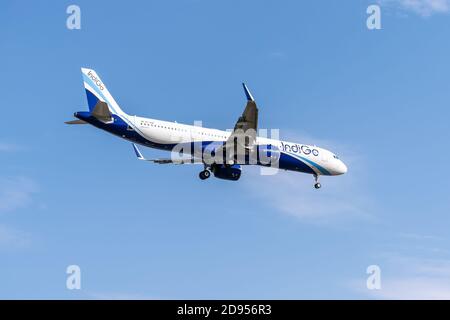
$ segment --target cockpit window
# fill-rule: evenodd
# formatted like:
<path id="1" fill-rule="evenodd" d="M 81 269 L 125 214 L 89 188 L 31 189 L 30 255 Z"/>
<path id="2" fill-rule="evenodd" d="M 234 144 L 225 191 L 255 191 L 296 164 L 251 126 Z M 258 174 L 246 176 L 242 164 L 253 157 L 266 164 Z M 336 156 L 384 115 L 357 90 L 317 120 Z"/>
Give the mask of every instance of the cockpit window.
<path id="1" fill-rule="evenodd" d="M 335 155 L 332 156 L 336 159 L 339 159 L 339 157 Z"/>

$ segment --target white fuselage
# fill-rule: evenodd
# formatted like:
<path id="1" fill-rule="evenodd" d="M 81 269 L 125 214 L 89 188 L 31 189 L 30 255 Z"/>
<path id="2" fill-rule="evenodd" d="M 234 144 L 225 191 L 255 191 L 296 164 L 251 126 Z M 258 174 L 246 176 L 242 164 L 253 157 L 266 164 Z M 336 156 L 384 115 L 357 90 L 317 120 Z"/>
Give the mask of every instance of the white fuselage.
<path id="1" fill-rule="evenodd" d="M 227 131 L 165 121 L 135 116 L 127 116 L 129 122 L 131 122 L 136 130 L 148 140 L 160 145 L 170 145 L 184 143 L 204 141 L 213 142 L 223 142 L 227 140 L 232 131 Z M 257 145 L 272 145 L 278 148 L 281 153 L 295 158 L 310 167 L 315 174 L 322 175 L 339 175 L 347 172 L 347 167 L 336 155 L 329 151 L 320 147 L 261 137 L 257 137 L 256 142 Z M 287 167 L 281 158 L 280 169 L 291 169 L 289 165 Z M 291 164 L 291 165 L 295 171 L 295 164 Z"/>

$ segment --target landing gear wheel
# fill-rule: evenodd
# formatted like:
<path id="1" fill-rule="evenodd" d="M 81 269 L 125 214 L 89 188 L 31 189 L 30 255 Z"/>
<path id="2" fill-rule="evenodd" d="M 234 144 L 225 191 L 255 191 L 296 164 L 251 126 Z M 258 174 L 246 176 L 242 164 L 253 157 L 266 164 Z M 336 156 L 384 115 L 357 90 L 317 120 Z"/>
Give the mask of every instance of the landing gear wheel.
<path id="1" fill-rule="evenodd" d="M 208 179 L 209 178 L 211 174 L 209 170 L 203 170 L 205 171 L 201 171 L 199 174 L 199 178 L 202 180 Z"/>
<path id="2" fill-rule="evenodd" d="M 319 189 L 321 188 L 321 184 L 319 182 L 319 177 L 316 173 L 314 176 L 315 182 L 314 187 L 315 189 Z"/>

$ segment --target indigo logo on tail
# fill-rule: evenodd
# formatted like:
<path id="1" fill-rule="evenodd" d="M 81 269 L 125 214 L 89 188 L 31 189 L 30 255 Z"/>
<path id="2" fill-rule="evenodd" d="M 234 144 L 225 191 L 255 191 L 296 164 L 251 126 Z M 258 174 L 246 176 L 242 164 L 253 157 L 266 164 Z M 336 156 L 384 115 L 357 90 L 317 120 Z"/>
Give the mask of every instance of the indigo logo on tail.
<path id="1" fill-rule="evenodd" d="M 91 78 L 96 85 L 101 89 L 99 90 L 104 90 L 104 87 L 102 83 L 98 77 L 91 73 L 91 71 L 89 71 L 87 75 Z"/>

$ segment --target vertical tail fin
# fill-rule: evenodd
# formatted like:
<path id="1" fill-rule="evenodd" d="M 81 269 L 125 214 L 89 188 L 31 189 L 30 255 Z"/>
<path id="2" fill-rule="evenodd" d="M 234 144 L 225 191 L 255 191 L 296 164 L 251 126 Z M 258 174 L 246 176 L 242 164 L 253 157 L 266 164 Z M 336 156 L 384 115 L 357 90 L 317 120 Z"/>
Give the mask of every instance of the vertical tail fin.
<path id="1" fill-rule="evenodd" d="M 92 112 L 99 101 L 104 102 L 108 105 L 108 107 L 113 114 L 121 115 L 125 114 L 116 102 L 100 78 L 94 70 L 85 68 L 81 68 L 83 76 L 84 86 L 85 88 L 90 112 Z"/>

